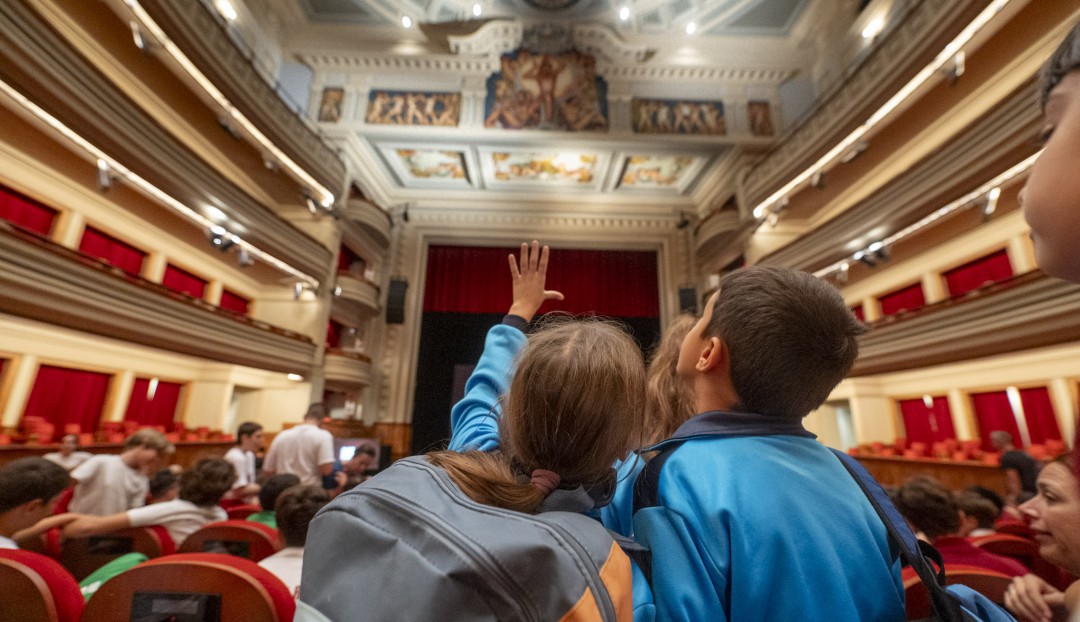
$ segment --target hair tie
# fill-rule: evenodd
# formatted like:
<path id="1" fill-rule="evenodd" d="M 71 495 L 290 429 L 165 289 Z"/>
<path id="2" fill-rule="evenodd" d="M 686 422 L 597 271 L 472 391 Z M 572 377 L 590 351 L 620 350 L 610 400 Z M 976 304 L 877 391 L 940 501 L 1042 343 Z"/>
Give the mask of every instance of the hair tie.
<path id="1" fill-rule="evenodd" d="M 532 471 L 530 483 L 538 489 L 545 497 L 549 495 L 559 486 L 561 479 L 557 473 L 548 470 L 540 469 L 536 469 Z"/>

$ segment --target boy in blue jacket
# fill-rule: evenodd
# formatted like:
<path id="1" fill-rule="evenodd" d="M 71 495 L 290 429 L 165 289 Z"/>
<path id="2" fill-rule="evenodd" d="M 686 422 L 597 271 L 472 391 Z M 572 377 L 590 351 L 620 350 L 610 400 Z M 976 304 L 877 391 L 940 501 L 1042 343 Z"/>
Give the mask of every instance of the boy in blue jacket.
<path id="1" fill-rule="evenodd" d="M 864 331 L 833 286 L 807 273 L 768 267 L 750 267 L 727 274 L 681 346 L 677 372 L 694 390 L 697 415 L 682 425 L 671 438 L 646 449 L 659 451 L 636 481 L 633 521 L 634 537 L 651 550 L 651 582 L 657 620 L 786 620 L 844 622 L 904 619 L 904 593 L 897 554 L 890 549 L 884 526 L 842 463 L 802 427 L 802 418 L 819 406 L 850 370 L 857 355 L 856 336 Z M 635 486 L 633 479 L 619 485 Z"/>

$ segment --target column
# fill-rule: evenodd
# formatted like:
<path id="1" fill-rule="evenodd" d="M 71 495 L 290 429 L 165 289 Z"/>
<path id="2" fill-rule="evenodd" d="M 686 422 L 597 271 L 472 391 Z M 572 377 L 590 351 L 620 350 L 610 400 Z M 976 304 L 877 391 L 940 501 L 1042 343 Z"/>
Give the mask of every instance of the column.
<path id="1" fill-rule="evenodd" d="M 77 249 L 81 240 L 83 232 L 85 228 L 85 217 L 80 213 L 70 210 L 65 210 L 60 212 L 55 222 L 51 236 L 52 240 L 58 244 L 73 249 Z"/>
<path id="2" fill-rule="evenodd" d="M 123 422 L 135 380 L 135 375 L 133 371 L 122 371 L 112 376 L 102 415 L 102 422 Z"/>
<path id="3" fill-rule="evenodd" d="M 37 357 L 30 355 L 15 356 L 6 364 L 3 382 L 0 386 L 0 401 L 3 405 L 1 424 L 5 428 L 12 428 L 17 427 L 32 389 L 39 365 Z"/>
<path id="4" fill-rule="evenodd" d="M 868 297 L 862 301 L 865 322 L 874 322 L 881 318 L 881 310 L 877 299 L 873 297 Z"/>
<path id="5" fill-rule="evenodd" d="M 164 276 L 167 264 L 167 258 L 163 253 L 157 252 L 151 252 L 144 261 L 140 276 L 152 282 L 161 283 Z"/>
<path id="6" fill-rule="evenodd" d="M 922 286 L 926 303 L 931 304 L 947 299 L 949 296 L 945 286 L 944 280 L 941 275 L 935 272 L 931 272 L 923 275 L 921 281 Z"/>
<path id="7" fill-rule="evenodd" d="M 221 300 L 224 288 L 223 283 L 219 280 L 215 279 L 208 282 L 207 288 L 204 296 L 204 300 L 209 303 L 215 305 L 220 305 Z"/>
<path id="8" fill-rule="evenodd" d="M 1067 445 L 1072 446 L 1076 432 L 1076 419 L 1077 415 L 1075 407 L 1076 401 L 1076 395 L 1072 381 L 1065 378 L 1055 378 L 1049 381 L 1048 389 L 1059 428 Z"/>
<path id="9" fill-rule="evenodd" d="M 896 417 L 892 400 L 884 396 L 876 395 L 853 395 L 850 400 L 851 413 L 857 443 L 865 443 L 876 441 L 881 441 L 887 443 L 893 442 L 897 436 Z"/>
<path id="10" fill-rule="evenodd" d="M 1034 250 L 1030 237 L 1026 234 L 1013 237 L 1009 241 L 1006 249 L 1009 260 L 1013 270 L 1014 274 L 1020 274 L 1031 271 L 1037 267 L 1035 260 Z"/>
<path id="11" fill-rule="evenodd" d="M 958 440 L 971 440 L 979 438 L 978 429 L 967 394 L 959 389 L 950 389 L 947 394 L 948 402 L 954 427 Z"/>

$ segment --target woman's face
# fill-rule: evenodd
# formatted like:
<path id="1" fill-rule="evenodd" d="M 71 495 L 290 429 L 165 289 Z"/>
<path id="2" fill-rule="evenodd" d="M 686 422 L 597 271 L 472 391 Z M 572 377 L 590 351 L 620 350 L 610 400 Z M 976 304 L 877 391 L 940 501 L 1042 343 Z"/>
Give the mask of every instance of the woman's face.
<path id="1" fill-rule="evenodd" d="M 1031 520 L 1030 528 L 1035 532 L 1040 554 L 1043 558 L 1076 574 L 1080 574 L 1080 491 L 1077 480 L 1069 468 L 1062 463 L 1056 462 L 1043 467 L 1037 481 L 1037 496 L 1020 506 L 1020 510 Z"/>

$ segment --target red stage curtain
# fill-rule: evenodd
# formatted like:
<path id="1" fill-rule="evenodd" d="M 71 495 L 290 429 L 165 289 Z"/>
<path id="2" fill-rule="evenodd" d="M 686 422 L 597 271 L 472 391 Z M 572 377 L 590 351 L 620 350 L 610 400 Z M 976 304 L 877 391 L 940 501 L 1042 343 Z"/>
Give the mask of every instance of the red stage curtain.
<path id="1" fill-rule="evenodd" d="M 865 322 L 865 316 L 863 308 L 862 304 L 851 307 L 853 315 L 861 322 Z"/>
<path id="2" fill-rule="evenodd" d="M 1019 446 L 1022 441 L 1013 411 L 1005 390 L 993 392 L 971 394 L 972 403 L 984 451 L 995 451 L 989 437 L 991 433 L 998 430 L 1006 431 L 1012 435 L 1015 444 Z"/>
<path id="3" fill-rule="evenodd" d="M 1047 439 L 1061 440 L 1062 436 L 1055 415 L 1047 387 L 1035 387 L 1020 390 L 1020 396 L 1029 433 L 1031 444 L 1043 444 Z"/>
<path id="4" fill-rule="evenodd" d="M 950 295 L 955 297 L 989 284 L 1006 280 L 1013 276 L 1013 271 L 1006 250 L 1001 250 L 968 263 L 944 273 L 945 278 Z"/>
<path id="5" fill-rule="evenodd" d="M 880 305 L 883 316 L 890 316 L 906 310 L 909 311 L 923 307 L 925 304 L 925 299 L 921 283 L 915 284 L 881 296 L 879 300 Z"/>
<path id="6" fill-rule="evenodd" d="M 124 418 L 125 421 L 133 421 L 145 426 L 164 426 L 166 430 L 171 430 L 176 417 L 176 413 L 182 384 L 159 381 L 152 399 L 147 395 L 151 380 L 146 378 L 136 378 L 128 403 Z"/>
<path id="7" fill-rule="evenodd" d="M 146 253 L 120 240 L 91 227 L 86 227 L 83 234 L 79 249 L 83 253 L 98 258 L 125 271 L 130 275 L 140 275 Z"/>
<path id="8" fill-rule="evenodd" d="M 204 298 L 207 281 L 173 265 L 169 264 L 166 269 L 162 283 L 166 287 L 174 291 L 185 293 L 199 299 Z"/>
<path id="9" fill-rule="evenodd" d="M 91 432 L 97 429 L 107 395 L 111 376 L 108 374 L 44 365 L 39 367 L 38 373 L 23 415 L 40 417 L 55 425 L 58 431 L 63 431 L 65 424 L 79 424 L 84 432 Z"/>
<path id="10" fill-rule="evenodd" d="M 546 287 L 563 292 L 566 301 L 549 301 L 539 310 L 540 314 L 555 310 L 629 318 L 647 318 L 660 316 L 656 252 L 569 250 L 552 248 Z M 520 249 L 432 246 L 429 250 L 424 306 L 424 312 L 475 313 L 505 313 L 513 297 L 507 255 Z"/>
<path id="11" fill-rule="evenodd" d="M 248 312 L 249 301 L 245 298 L 226 289 L 222 293 L 220 307 L 246 316 Z"/>
<path id="12" fill-rule="evenodd" d="M 922 399 L 899 400 L 900 407 L 905 429 L 905 435 L 909 443 L 914 442 L 920 442 L 928 445 L 956 437 L 947 397 L 943 396 L 933 396 L 932 401 L 933 407 L 928 409 Z"/>
<path id="13" fill-rule="evenodd" d="M 328 323 L 326 344 L 327 348 L 339 348 L 341 336 L 344 331 L 344 327 L 345 326 L 331 319 Z"/>
<path id="14" fill-rule="evenodd" d="M 53 222 L 58 212 L 51 208 L 27 197 L 5 186 L 0 185 L 0 219 L 4 220 L 44 236 L 48 236 L 51 230 Z"/>

